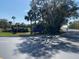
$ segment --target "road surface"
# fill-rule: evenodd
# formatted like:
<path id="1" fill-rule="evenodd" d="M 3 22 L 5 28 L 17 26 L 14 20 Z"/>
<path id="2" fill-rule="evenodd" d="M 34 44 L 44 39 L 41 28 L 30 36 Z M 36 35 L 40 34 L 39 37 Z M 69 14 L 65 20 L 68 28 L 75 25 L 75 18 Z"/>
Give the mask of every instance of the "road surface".
<path id="1" fill-rule="evenodd" d="M 22 43 L 24 38 L 23 37 L 0 37 L 0 58 L 2 58 L 2 59 L 37 59 L 37 58 L 31 56 L 27 53 L 27 54 L 22 54 L 22 53 L 20 53 L 16 50 L 18 48 L 16 47 L 18 43 Z M 38 59 L 79 59 L 79 53 L 78 52 L 79 52 L 79 41 L 76 41 L 74 42 L 73 40 L 76 40 L 72 38 L 73 37 L 72 34 L 70 34 L 70 30 L 69 33 L 67 33 L 63 35 L 67 35 L 62 37 L 59 36 L 56 36 L 58 39 L 59 40 L 65 43 L 68 43 L 68 44 L 66 44 L 66 46 L 65 47 L 64 46 L 65 44 L 64 45 L 63 44 L 60 47 L 59 46 L 55 48 L 57 50 L 57 49 L 60 49 L 58 50 L 59 51 L 59 53 L 57 53 L 53 56 L 53 54 L 52 54 L 51 58 L 38 58 Z M 79 36 L 79 34 L 77 34 L 77 37 L 78 37 L 77 40 L 79 40 L 78 38 L 79 38 L 78 36 Z M 69 39 L 69 37 L 68 36 L 70 35 L 70 36 L 72 36 L 72 37 Z M 69 50 L 66 52 L 66 50 Z M 74 35 L 76 35 L 76 33 Z M 65 47 L 67 47 L 65 48 Z M 68 37 L 68 38 L 67 37 Z M 63 48 L 64 47 L 64 48 Z M 48 50 L 49 51 L 49 50 Z"/>

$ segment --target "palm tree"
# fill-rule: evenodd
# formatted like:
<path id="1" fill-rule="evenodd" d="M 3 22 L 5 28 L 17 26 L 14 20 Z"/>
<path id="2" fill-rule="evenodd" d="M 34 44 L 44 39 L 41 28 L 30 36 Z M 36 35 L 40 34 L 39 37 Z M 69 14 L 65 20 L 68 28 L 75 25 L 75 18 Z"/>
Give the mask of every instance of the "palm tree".
<path id="1" fill-rule="evenodd" d="M 12 18 L 15 24 L 15 21 L 16 17 L 14 16 L 12 16 Z"/>
<path id="2" fill-rule="evenodd" d="M 16 17 L 14 16 L 11 17 L 14 23 L 15 23 L 15 21 Z M 15 33 L 14 30 L 14 26 L 12 26 L 13 33 Z"/>
<path id="3" fill-rule="evenodd" d="M 31 9 L 28 13 L 28 16 L 25 16 L 24 19 L 28 21 L 30 21 L 31 27 L 30 26 L 31 30 L 31 35 L 32 33 L 32 20 L 33 22 L 32 10 Z"/>
<path id="4" fill-rule="evenodd" d="M 11 29 L 12 26 L 12 21 L 9 21 L 9 25 Z"/>

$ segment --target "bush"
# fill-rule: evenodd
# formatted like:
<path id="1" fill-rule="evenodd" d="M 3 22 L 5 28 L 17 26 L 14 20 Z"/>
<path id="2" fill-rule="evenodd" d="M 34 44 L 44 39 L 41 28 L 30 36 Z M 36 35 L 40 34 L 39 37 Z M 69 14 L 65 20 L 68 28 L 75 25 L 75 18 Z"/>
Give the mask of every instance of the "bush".
<path id="1" fill-rule="evenodd" d="M 79 29 L 79 21 L 78 21 L 71 23 L 69 26 L 70 29 Z"/>

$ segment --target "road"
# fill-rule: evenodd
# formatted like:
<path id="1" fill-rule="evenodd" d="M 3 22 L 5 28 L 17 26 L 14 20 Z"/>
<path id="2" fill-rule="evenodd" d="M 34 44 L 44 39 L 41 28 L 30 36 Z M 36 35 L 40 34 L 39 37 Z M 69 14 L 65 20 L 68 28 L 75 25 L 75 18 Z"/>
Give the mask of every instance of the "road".
<path id="1" fill-rule="evenodd" d="M 22 54 L 17 51 L 15 50 L 17 49 L 16 45 L 18 44 L 16 43 L 20 43 L 23 41 L 20 39 L 23 39 L 23 37 L 0 37 L 0 58 L 5 59 L 36 59 L 34 57 L 30 56 L 27 54 Z M 73 52 L 67 52 L 61 51 L 60 49 L 59 53 L 58 53 L 54 56 L 53 56 L 49 59 L 79 59 L 79 53 L 74 53 L 75 49 L 74 50 L 74 52 L 73 50 L 73 48 L 71 49 Z M 71 44 L 74 46 L 79 48 L 79 42 L 75 42 L 71 40 L 68 40 L 67 37 L 68 36 L 64 37 L 57 36 L 59 40 L 61 40 L 63 42 Z M 64 34 L 69 36 L 70 35 L 70 36 L 73 34 L 65 33 L 67 34 Z M 15 51 L 16 51 L 17 52 L 16 54 Z M 38 59 L 40 59 L 39 57 Z M 70 31 L 69 30 L 69 32 L 70 32 Z M 74 33 L 74 35 L 75 35 L 75 34 Z M 77 35 L 78 35 L 78 34 L 77 33 Z M 78 50 L 78 52 L 79 52 L 79 51 Z M 42 58 L 41 57 L 41 59 L 42 59 Z M 43 59 L 44 59 L 44 58 L 43 57 Z M 46 58 L 45 57 L 45 59 L 46 59 Z M 68 34 L 69 34 L 69 35 L 68 35 Z"/>

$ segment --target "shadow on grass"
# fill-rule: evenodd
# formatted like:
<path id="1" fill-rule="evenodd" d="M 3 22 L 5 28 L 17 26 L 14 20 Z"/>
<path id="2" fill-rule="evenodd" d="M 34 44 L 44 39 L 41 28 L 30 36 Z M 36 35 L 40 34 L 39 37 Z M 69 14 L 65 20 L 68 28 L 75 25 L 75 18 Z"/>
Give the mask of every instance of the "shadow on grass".
<path id="1" fill-rule="evenodd" d="M 25 37 L 23 38 L 23 42 L 18 44 L 17 43 L 17 47 L 20 53 L 27 54 L 32 55 L 30 56 L 37 58 L 35 59 L 39 58 L 40 59 L 41 57 L 45 57 L 42 59 L 49 59 L 53 56 L 52 55 L 54 56 L 57 52 L 58 54 L 59 50 L 66 52 L 68 52 L 79 53 L 79 47 L 74 45 L 70 43 L 64 42 L 60 40 L 59 39 L 58 37 L 54 36 L 39 36 L 35 37 L 34 36 L 30 37 Z"/>

